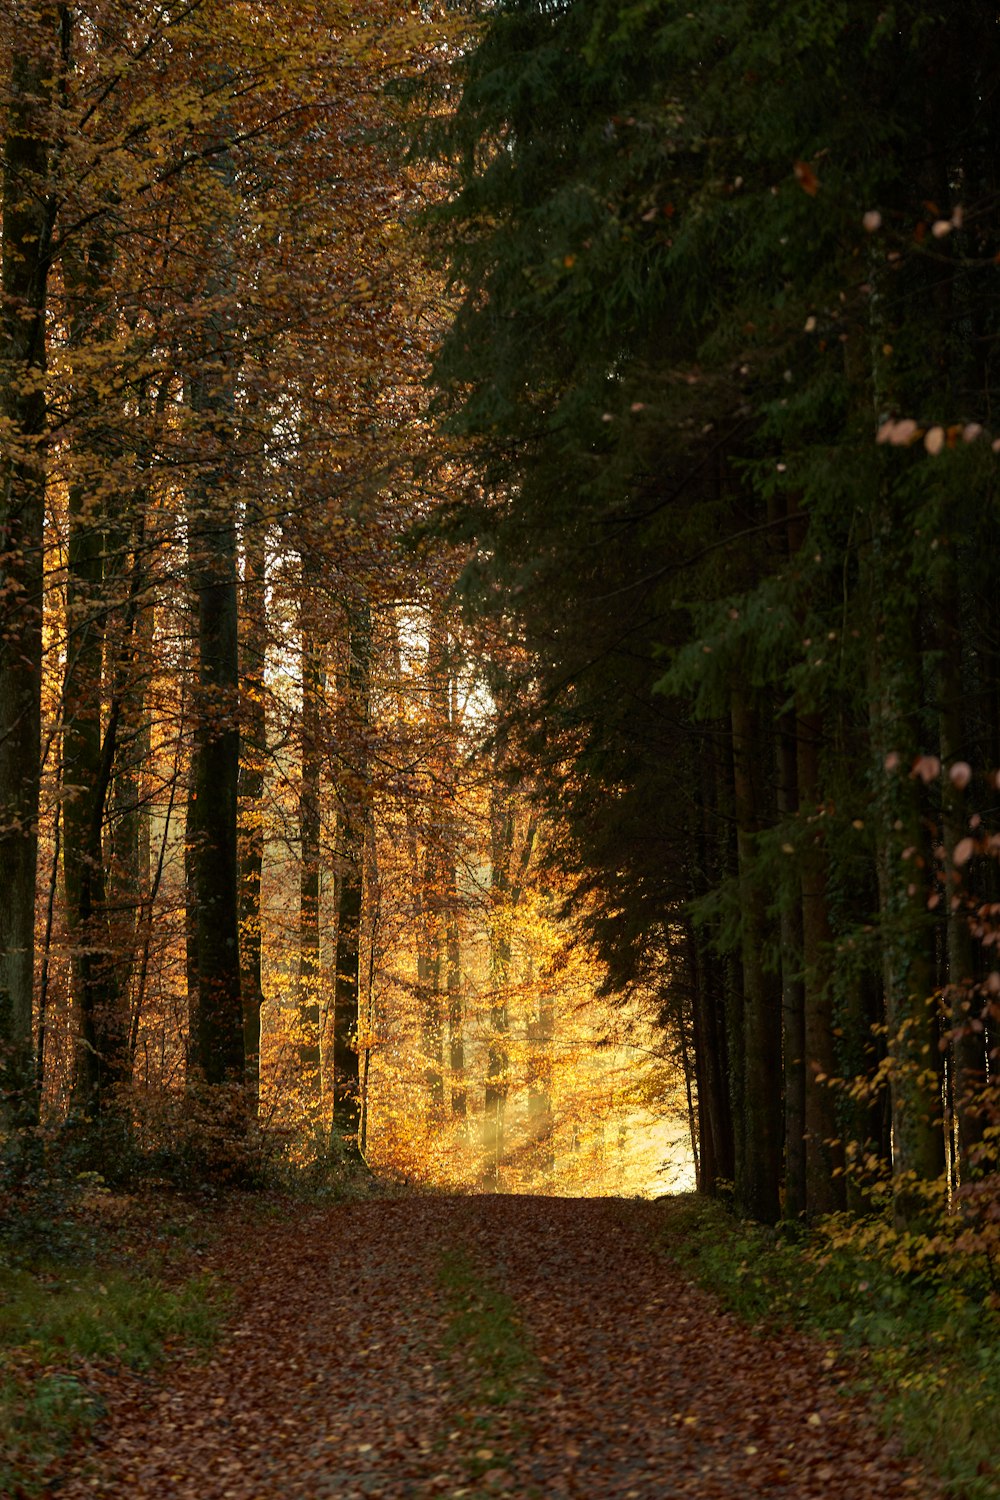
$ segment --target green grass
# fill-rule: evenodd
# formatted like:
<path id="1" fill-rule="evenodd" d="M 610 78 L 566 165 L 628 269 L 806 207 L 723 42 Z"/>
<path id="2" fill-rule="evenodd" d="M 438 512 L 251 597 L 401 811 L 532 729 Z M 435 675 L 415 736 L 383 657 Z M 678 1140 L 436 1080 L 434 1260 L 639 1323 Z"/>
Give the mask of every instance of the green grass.
<path id="1" fill-rule="evenodd" d="M 220 1286 L 204 1275 L 173 1288 L 123 1271 L 63 1266 L 56 1268 L 16 1268 L 0 1265 L 0 1492 L 28 1496 L 45 1493 L 47 1471 L 60 1455 L 102 1415 L 101 1403 L 87 1385 L 86 1361 L 118 1362 L 143 1369 L 156 1359 L 168 1342 L 207 1348 L 217 1335 L 227 1300 Z"/>
<path id="2" fill-rule="evenodd" d="M 941 1479 L 953 1500 L 995 1500 L 1000 1491 L 997 1434 L 1000 1430 L 1000 1326 L 989 1280 L 966 1266 L 959 1270 L 943 1261 L 916 1274 L 900 1275 L 876 1255 L 852 1249 L 843 1232 L 792 1238 L 736 1220 L 721 1204 L 688 1196 L 660 1201 L 659 1244 L 678 1264 L 751 1325 L 782 1324 L 812 1332 L 829 1343 L 854 1371 L 851 1384 L 865 1392 L 876 1415 L 900 1436 L 905 1449 Z"/>
<path id="3" fill-rule="evenodd" d="M 465 1254 L 457 1251 L 444 1258 L 439 1275 L 450 1304 L 450 1316 L 445 1341 L 446 1348 L 464 1350 L 474 1372 L 479 1396 L 488 1406 L 506 1405 L 520 1393 L 525 1380 L 535 1369 L 535 1360 L 525 1332 L 518 1320 L 513 1302 L 505 1293 L 486 1279 Z"/>
<path id="4" fill-rule="evenodd" d="M 505 1409 L 520 1398 L 539 1369 L 527 1334 L 520 1321 L 513 1301 L 481 1272 L 468 1255 L 459 1250 L 444 1257 L 438 1276 L 446 1296 L 448 1319 L 444 1340 L 446 1349 L 464 1354 L 466 1366 L 465 1384 L 460 1393 L 462 1413 L 450 1419 L 453 1426 L 465 1431 L 470 1445 L 465 1459 L 470 1481 L 474 1484 L 490 1471 L 505 1468 L 510 1461 L 507 1448 L 517 1435 L 517 1423 Z M 464 1490 L 471 1500 L 478 1494 L 485 1496 L 496 1492 L 491 1488 Z"/>

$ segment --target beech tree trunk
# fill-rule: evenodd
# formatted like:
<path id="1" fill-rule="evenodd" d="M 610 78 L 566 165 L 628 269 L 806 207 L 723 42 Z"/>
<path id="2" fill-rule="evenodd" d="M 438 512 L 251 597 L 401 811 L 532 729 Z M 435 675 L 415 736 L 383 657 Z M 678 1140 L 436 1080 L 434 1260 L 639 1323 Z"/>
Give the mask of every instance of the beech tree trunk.
<path id="1" fill-rule="evenodd" d="M 449 891 L 453 905 L 446 927 L 449 1053 L 451 1100 L 451 1112 L 454 1117 L 465 1119 L 467 1112 L 467 1087 L 465 1071 L 465 1061 L 460 930 L 457 912 L 457 888 L 456 871 L 453 865 L 449 870 Z"/>
<path id="2" fill-rule="evenodd" d="M 342 787 L 337 914 L 337 937 L 333 1037 L 334 1093 L 332 1130 L 350 1149 L 359 1150 L 360 1098 L 359 1039 L 360 968 L 366 831 L 368 826 L 368 743 L 371 683 L 372 628 L 370 606 L 361 602 L 350 613 L 349 630 L 348 716 L 351 770 L 349 781 Z"/>
<path id="3" fill-rule="evenodd" d="M 245 1066 L 238 913 L 239 646 L 238 641 L 238 566 L 233 418 L 235 353 L 230 304 L 234 292 L 228 236 L 234 188 L 232 152 L 222 149 L 213 157 L 212 186 L 217 197 L 212 248 L 216 259 L 203 291 L 203 334 L 188 386 L 194 437 L 203 452 L 188 498 L 190 583 L 197 609 L 198 679 L 195 697 L 189 840 L 193 868 L 194 926 L 198 995 L 193 1061 L 206 1083 L 243 1082 Z"/>
<path id="4" fill-rule="evenodd" d="M 0 1065 L 4 1116 L 10 1124 L 36 1120 L 38 1107 L 32 1040 L 35 893 L 39 809 L 43 586 L 43 532 L 46 486 L 46 306 L 54 203 L 47 195 L 53 85 L 57 70 L 58 7 L 14 0 L 3 131 L 0 286 L 0 410 L 5 439 L 0 462 L 0 888 Z"/>
<path id="5" fill-rule="evenodd" d="M 104 833 L 123 710 L 121 695 L 110 705 L 114 692 L 125 693 L 122 653 L 130 662 L 135 615 L 116 594 L 115 585 L 125 573 L 125 539 L 118 534 L 112 542 L 112 508 L 122 500 L 114 494 L 115 470 L 123 456 L 95 438 L 84 415 L 73 448 L 75 477 L 68 490 L 69 527 L 66 598 L 67 646 L 63 691 L 64 866 L 67 915 L 73 947 L 71 966 L 73 996 L 79 1020 L 75 1074 L 76 1105 L 85 1116 L 97 1116 L 112 1105 L 115 1087 L 129 1079 L 129 1022 L 122 982 L 122 962 L 126 948 L 109 912 Z M 85 350 L 90 342 L 109 339 L 113 325 L 107 304 L 112 252 L 107 243 L 93 239 L 83 255 L 71 250 L 63 259 L 68 304 L 71 358 L 82 366 L 78 382 L 81 394 L 87 391 Z M 108 629 L 114 607 L 121 609 L 116 633 Z M 109 706 L 107 729 L 102 732 L 102 713 Z M 114 396 L 104 392 L 105 408 L 110 407 Z M 105 409 L 104 421 L 116 425 Z"/>
<path id="6" fill-rule="evenodd" d="M 266 631 L 265 527 L 259 495 L 247 495 L 243 533 L 243 608 L 240 619 L 241 744 L 238 789 L 240 867 L 238 908 L 246 1086 L 254 1106 L 259 1102 L 262 987 L 261 886 L 264 847 L 263 806 L 267 732 L 264 678 Z"/>
<path id="7" fill-rule="evenodd" d="M 303 593 L 300 616 L 302 692 L 301 782 L 299 804 L 300 860 L 300 884 L 298 1010 L 300 1033 L 299 1056 L 301 1086 L 314 1107 L 319 1105 L 321 1077 L 320 983 L 321 979 L 320 908 L 321 884 L 320 842 L 321 830 L 321 706 L 325 685 L 322 649 L 315 622 L 319 576 L 309 553 L 302 555 Z"/>

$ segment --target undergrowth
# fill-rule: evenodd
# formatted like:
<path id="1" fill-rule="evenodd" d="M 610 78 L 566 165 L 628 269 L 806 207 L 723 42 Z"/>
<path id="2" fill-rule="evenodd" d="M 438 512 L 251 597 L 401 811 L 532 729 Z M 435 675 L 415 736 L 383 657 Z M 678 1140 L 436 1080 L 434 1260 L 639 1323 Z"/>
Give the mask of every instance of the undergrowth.
<path id="1" fill-rule="evenodd" d="M 955 1267 L 943 1259 L 906 1274 L 893 1268 L 887 1256 L 853 1247 L 836 1219 L 804 1236 L 766 1229 L 735 1219 L 723 1205 L 691 1195 L 661 1201 L 660 1241 L 667 1254 L 745 1321 L 753 1325 L 781 1324 L 817 1334 L 848 1356 L 854 1386 L 863 1389 L 876 1415 L 899 1435 L 906 1450 L 942 1479 L 951 1500 L 995 1500 L 1000 1490 L 996 1437 L 1000 1426 L 1000 1324 L 987 1268 Z"/>
<path id="2" fill-rule="evenodd" d="M 0 1237 L 0 1493 L 26 1500 L 49 1493 L 53 1468 L 67 1449 L 101 1418 L 103 1407 L 92 1373 L 94 1365 L 146 1368 L 170 1346 L 208 1347 L 216 1338 L 227 1303 L 226 1291 L 210 1276 L 200 1275 L 169 1285 L 141 1266 L 126 1268 L 96 1256 L 99 1246 L 97 1220 L 80 1200 L 83 1192 L 97 1192 L 91 1175 L 82 1183 L 36 1177 L 20 1201 L 8 1197 L 1 1206 L 4 1232 Z"/>

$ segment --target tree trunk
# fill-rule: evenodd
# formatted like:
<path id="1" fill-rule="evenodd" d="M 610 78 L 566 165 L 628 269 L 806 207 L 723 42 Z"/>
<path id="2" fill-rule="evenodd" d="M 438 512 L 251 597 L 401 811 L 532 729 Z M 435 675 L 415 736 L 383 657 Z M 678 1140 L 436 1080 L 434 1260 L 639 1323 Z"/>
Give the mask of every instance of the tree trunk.
<path id="1" fill-rule="evenodd" d="M 539 999 L 537 1018 L 529 1024 L 528 1039 L 532 1046 L 531 1080 L 528 1095 L 528 1121 L 529 1135 L 536 1152 L 536 1170 L 546 1177 L 550 1177 L 554 1169 L 552 1088 L 553 1070 L 553 1049 L 555 1030 L 555 1015 L 552 993 L 544 990 Z"/>
<path id="2" fill-rule="evenodd" d="M 78 1109 L 90 1118 L 112 1106 L 115 1087 L 129 1078 L 128 1021 L 121 981 L 123 955 L 119 931 L 114 931 L 109 909 L 103 835 L 123 706 L 119 701 L 102 736 L 102 712 L 112 693 L 112 677 L 123 692 L 121 652 L 129 655 L 135 613 L 125 609 L 105 682 L 105 658 L 112 607 L 112 572 L 126 573 L 120 554 L 112 559 L 111 526 L 113 466 L 121 454 L 109 452 L 93 436 L 84 417 L 73 448 L 74 474 L 68 493 L 69 526 L 66 597 L 67 646 L 63 690 L 64 863 L 67 917 L 72 943 L 72 989 L 79 1020 L 74 1092 Z M 76 383 L 82 406 L 87 396 L 86 345 L 112 336 L 113 320 L 108 311 L 108 284 L 113 253 L 105 242 L 93 240 L 84 256 L 67 253 L 63 263 L 68 305 L 71 359 L 84 367 Z"/>
<path id="3" fill-rule="evenodd" d="M 920 701 L 917 623 L 913 610 L 897 610 L 874 634 L 869 659 L 869 695 L 873 752 L 881 772 L 880 793 L 872 812 L 876 820 L 876 852 L 891 1104 L 895 1220 L 899 1228 L 917 1230 L 932 1221 L 921 1185 L 936 1181 L 944 1170 L 944 1148 L 937 1066 L 938 1051 L 934 991 L 933 932 L 927 909 L 927 851 L 918 778 L 907 773 L 916 747 L 914 705 Z M 880 601 L 889 595 L 888 579 L 879 579 L 877 587 L 870 582 L 871 597 Z"/>
<path id="4" fill-rule="evenodd" d="M 452 904 L 446 928 L 449 1061 L 451 1088 L 451 1112 L 453 1117 L 464 1120 L 467 1115 L 467 1086 L 465 1072 L 465 1062 L 460 929 L 457 908 L 457 884 L 455 867 L 451 866 L 448 872 L 450 897 Z"/>
<path id="5" fill-rule="evenodd" d="M 333 1038 L 334 1090 L 332 1132 L 352 1150 L 359 1151 L 360 1083 L 358 1040 L 365 839 L 368 822 L 368 742 L 371 686 L 372 629 L 370 607 L 361 603 L 353 609 L 349 622 L 348 717 L 354 774 L 341 791 L 340 848 L 337 909 L 338 913 Z"/>
<path id="6" fill-rule="evenodd" d="M 13 1124 L 38 1119 L 32 1039 L 35 893 L 39 810 L 43 584 L 43 533 L 46 485 L 46 306 L 54 201 L 46 196 L 53 84 L 57 69 L 58 15 L 56 5 L 29 3 L 14 3 L 2 164 L 2 228 L 0 258 L 0 417 L 5 429 L 0 465 L 0 886 L 0 1063 L 4 1117 Z"/>
<path id="7" fill-rule="evenodd" d="M 302 683 L 301 787 L 299 802 L 300 860 L 299 955 L 298 998 L 300 1083 L 313 1110 L 319 1105 L 321 1076 L 320 994 L 321 974 L 320 916 L 321 875 L 320 852 L 321 823 L 321 706 L 325 685 L 322 651 L 315 623 L 316 597 L 321 579 L 309 553 L 302 556 L 302 598 L 300 616 Z"/>
<path id="8" fill-rule="evenodd" d="M 243 1082 L 245 1065 L 239 941 L 237 816 L 239 759 L 238 559 L 235 508 L 233 420 L 234 349 L 228 304 L 234 293 L 228 232 L 235 172 L 230 150 L 220 149 L 212 161 L 218 203 L 212 245 L 215 262 L 204 289 L 203 335 L 188 386 L 195 438 L 204 453 L 189 496 L 190 583 L 197 605 L 198 680 L 194 703 L 190 846 L 194 869 L 194 920 L 198 978 L 197 1033 L 194 1040 L 194 1061 L 206 1083 Z"/>
<path id="9" fill-rule="evenodd" d="M 265 524 L 259 495 L 247 495 L 243 533 L 243 608 L 240 619 L 241 703 L 242 725 L 238 787 L 239 829 L 239 905 L 240 955 L 246 1083 L 253 1108 L 259 1104 L 262 988 L 261 887 L 264 848 L 263 801 L 267 744 L 267 732 L 264 681 L 267 618 Z"/>
<path id="10" fill-rule="evenodd" d="M 987 1059 L 982 1019 L 983 999 L 977 988 L 976 949 L 970 925 L 975 906 L 968 889 L 969 863 L 956 864 L 955 849 L 969 834 L 969 811 L 966 804 L 964 767 L 974 758 L 965 721 L 962 661 L 962 634 L 959 611 L 961 582 L 950 544 L 936 588 L 936 620 L 939 645 L 938 680 L 940 757 L 946 773 L 942 776 L 942 829 L 941 833 L 946 929 L 946 1001 L 952 1035 L 950 1051 L 952 1102 L 958 1129 L 958 1177 L 967 1179 L 983 1139 L 986 1120 L 982 1096 L 987 1076 Z"/>
<path id="11" fill-rule="evenodd" d="M 803 975 L 803 909 L 801 874 L 797 865 L 786 873 L 791 890 L 784 892 L 779 916 L 781 949 L 782 1007 L 782 1044 L 784 1079 L 784 1217 L 792 1222 L 807 1213 L 806 1126 L 806 993 Z M 798 772 L 794 717 L 784 714 L 778 728 L 778 812 L 789 825 L 799 811 Z"/>
<path id="12" fill-rule="evenodd" d="M 779 1213 L 782 1133 L 780 1032 L 781 1018 L 780 980 L 765 969 L 763 958 L 767 939 L 767 904 L 755 866 L 757 836 L 764 825 L 764 796 L 761 782 L 762 736 L 757 716 L 742 692 L 735 692 L 732 703 L 734 789 L 743 938 L 742 942 L 744 1071 L 743 1076 L 743 1163 L 735 1184 L 737 1205 L 743 1214 L 766 1223 L 774 1223 Z"/>
<path id="13" fill-rule="evenodd" d="M 510 973 L 511 867 L 515 818 L 511 796 L 495 784 L 491 790 L 491 864 L 490 971 L 491 996 L 484 1104 L 483 1142 L 484 1158 L 483 1182 L 486 1187 L 496 1191 L 504 1148 L 505 1107 L 509 1084 L 508 1019 L 507 999 Z"/>
<path id="14" fill-rule="evenodd" d="M 829 979 L 833 944 L 827 904 L 826 875 L 825 811 L 821 803 L 819 753 L 822 731 L 821 715 L 802 713 L 797 721 L 799 811 L 807 830 L 800 858 L 804 1002 L 806 1185 L 806 1206 L 811 1217 L 831 1213 L 843 1207 L 843 1148 L 839 1138 L 832 1081 L 836 1070 L 832 986 Z"/>

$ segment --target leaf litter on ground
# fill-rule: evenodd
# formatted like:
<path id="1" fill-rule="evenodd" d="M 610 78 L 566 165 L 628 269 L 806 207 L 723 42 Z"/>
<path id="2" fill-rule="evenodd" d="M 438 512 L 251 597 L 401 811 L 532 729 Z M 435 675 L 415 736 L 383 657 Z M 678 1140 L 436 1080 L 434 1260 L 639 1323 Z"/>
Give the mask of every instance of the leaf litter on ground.
<path id="1" fill-rule="evenodd" d="M 231 1287 L 233 1316 L 210 1355 L 183 1352 L 151 1372 L 104 1371 L 97 1392 L 105 1415 L 53 1473 L 50 1492 L 61 1499 L 169 1496 L 181 1500 L 326 1500 L 428 1500 L 432 1497 L 584 1497 L 588 1500 L 728 1500 L 777 1495 L 793 1500 L 936 1500 L 940 1490 L 875 1427 L 863 1399 L 846 1393 L 822 1343 L 797 1334 L 751 1331 L 654 1248 L 656 1205 L 636 1200 L 426 1196 L 308 1207 L 288 1204 L 284 1223 L 234 1202 L 220 1205 L 202 1263 Z"/>

